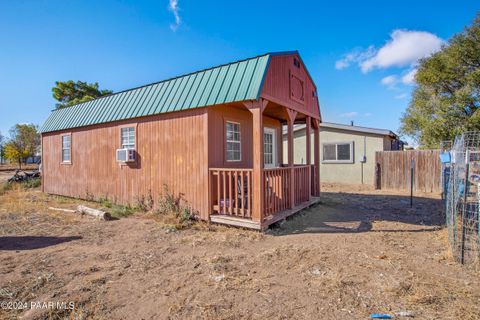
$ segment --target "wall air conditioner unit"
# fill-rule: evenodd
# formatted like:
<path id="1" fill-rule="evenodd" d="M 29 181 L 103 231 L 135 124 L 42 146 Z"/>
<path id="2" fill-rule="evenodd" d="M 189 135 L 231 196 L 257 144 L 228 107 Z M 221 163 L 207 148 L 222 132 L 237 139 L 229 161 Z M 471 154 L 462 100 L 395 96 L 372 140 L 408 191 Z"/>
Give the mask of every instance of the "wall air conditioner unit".
<path id="1" fill-rule="evenodd" d="M 135 160 L 135 150 L 133 149 L 117 149 L 116 152 L 116 161 L 121 163 L 134 162 Z"/>

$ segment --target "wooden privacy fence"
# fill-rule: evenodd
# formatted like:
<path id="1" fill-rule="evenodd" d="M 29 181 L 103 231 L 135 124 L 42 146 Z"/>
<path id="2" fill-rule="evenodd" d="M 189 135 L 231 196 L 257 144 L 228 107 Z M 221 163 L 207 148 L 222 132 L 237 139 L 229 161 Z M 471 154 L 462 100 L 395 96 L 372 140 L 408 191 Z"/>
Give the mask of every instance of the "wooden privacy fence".
<path id="1" fill-rule="evenodd" d="M 410 170 L 412 158 L 414 161 L 414 191 L 429 192 L 427 193 L 441 192 L 441 175 L 440 150 L 413 150 L 409 151 L 386 151 L 376 152 L 375 189 L 389 189 L 410 191 L 411 172 Z"/>

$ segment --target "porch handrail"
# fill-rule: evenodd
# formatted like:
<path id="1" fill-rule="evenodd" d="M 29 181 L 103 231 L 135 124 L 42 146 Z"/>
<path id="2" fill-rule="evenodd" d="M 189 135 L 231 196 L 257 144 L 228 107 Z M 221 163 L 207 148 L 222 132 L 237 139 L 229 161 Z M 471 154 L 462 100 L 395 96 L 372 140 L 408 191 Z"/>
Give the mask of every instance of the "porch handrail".
<path id="1" fill-rule="evenodd" d="M 251 218 L 252 198 L 253 198 L 252 191 L 252 177 L 253 169 L 243 168 L 209 168 L 210 188 L 210 194 L 209 194 L 212 211 L 217 214 L 235 216 L 245 218 Z"/>
<path id="2" fill-rule="evenodd" d="M 310 191 L 311 185 L 311 165 L 302 165 L 293 167 L 293 171 L 294 177 L 293 175 L 294 185 L 294 204 L 297 205 L 310 199 L 311 189 Z"/>
<path id="3" fill-rule="evenodd" d="M 291 168 L 287 167 L 280 167 L 276 168 L 270 168 L 264 169 L 263 177 L 264 181 L 264 209 L 265 213 L 264 217 L 268 216 L 277 212 L 285 210 L 291 207 L 290 194 L 291 182 Z"/>
<path id="4" fill-rule="evenodd" d="M 253 169 L 249 168 L 209 168 L 210 189 L 209 198 L 211 210 L 215 214 L 232 216 L 251 219 L 252 217 L 252 201 L 253 197 L 263 197 L 264 210 L 261 214 L 262 219 L 274 214 L 294 207 L 304 202 L 309 201 L 311 196 L 315 194 L 316 185 L 315 180 L 315 165 L 297 165 L 293 167 L 286 167 L 266 168 L 262 170 L 262 175 L 264 187 L 260 194 L 253 194 Z"/>
<path id="5" fill-rule="evenodd" d="M 247 172 L 251 172 L 254 170 L 251 168 L 209 168 L 209 171 L 232 171 Z"/>

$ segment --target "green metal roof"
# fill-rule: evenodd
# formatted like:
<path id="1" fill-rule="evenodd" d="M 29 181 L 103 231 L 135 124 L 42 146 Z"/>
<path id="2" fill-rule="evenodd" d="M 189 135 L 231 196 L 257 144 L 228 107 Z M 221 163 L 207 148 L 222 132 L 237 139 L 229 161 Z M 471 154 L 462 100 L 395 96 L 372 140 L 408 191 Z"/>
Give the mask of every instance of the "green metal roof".
<path id="1" fill-rule="evenodd" d="M 41 132 L 49 132 L 140 117 L 233 102 L 249 100 L 258 100 L 269 62 L 270 56 L 290 54 L 297 52 L 280 52 L 278 53 L 269 53 L 259 56 L 215 67 L 140 87 L 120 92 L 69 107 L 53 111 L 43 125 Z"/>

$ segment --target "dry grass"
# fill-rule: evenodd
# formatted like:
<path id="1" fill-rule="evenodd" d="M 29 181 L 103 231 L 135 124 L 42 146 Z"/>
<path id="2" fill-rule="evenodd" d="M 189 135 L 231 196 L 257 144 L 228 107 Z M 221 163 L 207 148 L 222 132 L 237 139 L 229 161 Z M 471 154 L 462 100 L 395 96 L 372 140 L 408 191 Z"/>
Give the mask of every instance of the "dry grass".
<path id="1" fill-rule="evenodd" d="M 0 171 L 14 171 L 18 169 L 18 164 L 4 164 L 0 165 Z M 36 170 L 38 169 L 38 165 L 36 164 L 28 164 L 26 165 L 22 165 L 22 170 Z"/>
<path id="2" fill-rule="evenodd" d="M 427 200 L 413 211 L 407 211 L 416 219 L 406 220 L 401 202 L 387 201 L 384 194 L 378 198 L 369 191 L 356 190 L 352 193 L 324 193 L 323 205 L 310 209 L 266 233 L 261 233 L 198 222 L 178 227 L 178 215 L 137 212 L 127 218 L 106 222 L 59 212 L 49 211 L 48 207 L 74 208 L 80 202 L 92 207 L 103 204 L 47 195 L 38 191 L 16 188 L 0 196 L 0 237 L 32 235 L 43 237 L 80 236 L 78 240 L 27 250 L 0 250 L 0 272 L 3 276 L 0 282 L 0 299 L 73 300 L 77 307 L 74 311 L 52 311 L 45 313 L 0 312 L 0 318 L 14 319 L 21 315 L 31 319 L 65 318 L 74 319 L 148 318 L 155 319 L 317 319 L 320 315 L 329 319 L 365 319 L 373 312 L 396 314 L 403 311 L 413 313 L 416 319 L 480 319 L 480 275 L 477 270 L 460 266 L 453 261 L 446 245 L 448 238 L 445 230 L 421 222 L 428 221 L 423 211 L 434 212 Z M 353 227 L 361 224 L 370 226 L 364 230 Z"/>

